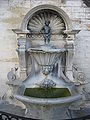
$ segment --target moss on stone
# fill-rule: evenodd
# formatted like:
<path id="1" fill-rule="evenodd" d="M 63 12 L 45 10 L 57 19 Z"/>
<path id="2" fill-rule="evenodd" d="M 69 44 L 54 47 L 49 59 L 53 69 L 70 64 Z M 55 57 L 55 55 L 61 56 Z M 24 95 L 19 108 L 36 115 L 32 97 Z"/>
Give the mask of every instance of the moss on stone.
<path id="1" fill-rule="evenodd" d="M 49 89 L 35 88 L 26 88 L 24 94 L 26 96 L 40 98 L 58 98 L 71 96 L 70 91 L 66 88 L 53 88 Z"/>

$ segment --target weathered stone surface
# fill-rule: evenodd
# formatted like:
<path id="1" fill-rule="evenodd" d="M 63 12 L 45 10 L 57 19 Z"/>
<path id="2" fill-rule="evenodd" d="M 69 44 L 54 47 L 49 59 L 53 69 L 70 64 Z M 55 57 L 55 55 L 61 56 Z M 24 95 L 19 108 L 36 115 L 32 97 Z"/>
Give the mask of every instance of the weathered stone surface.
<path id="1" fill-rule="evenodd" d="M 10 68 L 15 67 L 17 63 L 17 67 L 18 65 L 18 61 L 17 52 L 15 51 L 17 47 L 17 43 L 16 36 L 12 31 L 13 28 L 19 28 L 20 25 L 24 17 L 29 10 L 38 5 L 45 4 L 52 4 L 57 6 L 63 9 L 69 16 L 72 21 L 73 29 L 80 29 L 81 31 L 77 37 L 76 43 L 76 47 L 75 56 L 74 62 L 78 64 L 86 74 L 87 78 L 86 80 L 89 81 L 90 79 L 90 57 L 90 31 L 88 31 L 90 28 L 89 29 L 90 21 L 90 8 L 87 8 L 83 3 L 81 0 L 72 0 L 74 1 L 68 0 L 64 0 L 64 2 L 63 2 L 60 0 L 1 0 L 0 3 L 0 69 L 0 96 L 2 96 L 8 88 L 7 87 L 5 82 L 7 81 L 7 74 L 9 70 L 10 72 Z M 88 90 L 90 89 L 88 86 Z"/>

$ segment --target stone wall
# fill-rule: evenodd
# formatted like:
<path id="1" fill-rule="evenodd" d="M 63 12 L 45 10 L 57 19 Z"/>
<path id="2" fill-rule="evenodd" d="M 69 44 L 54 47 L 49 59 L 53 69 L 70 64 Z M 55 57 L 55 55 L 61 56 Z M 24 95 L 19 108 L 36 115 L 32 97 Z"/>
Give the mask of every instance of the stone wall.
<path id="1" fill-rule="evenodd" d="M 50 4 L 55 5 L 63 9 L 68 15 L 72 21 L 72 28 L 75 29 L 80 29 L 81 31 L 77 36 L 75 43 L 76 48 L 74 58 L 74 63 L 78 64 L 78 65 L 86 75 L 86 80 L 89 81 L 90 77 L 90 37 L 90 8 L 87 8 L 85 4 L 83 4 L 82 0 L 0 0 L 0 44 L 0 69 L 0 96 L 1 96 L 5 93 L 8 88 L 6 84 L 7 78 L 7 74 L 10 70 L 10 68 L 17 66 L 18 66 L 18 56 L 16 51 L 17 45 L 17 41 L 16 36 L 12 31 L 12 29 L 19 28 L 24 17 L 29 10 L 38 5 L 45 4 Z M 87 88 L 88 92 L 90 90 L 89 88 L 90 84 L 88 84 Z"/>

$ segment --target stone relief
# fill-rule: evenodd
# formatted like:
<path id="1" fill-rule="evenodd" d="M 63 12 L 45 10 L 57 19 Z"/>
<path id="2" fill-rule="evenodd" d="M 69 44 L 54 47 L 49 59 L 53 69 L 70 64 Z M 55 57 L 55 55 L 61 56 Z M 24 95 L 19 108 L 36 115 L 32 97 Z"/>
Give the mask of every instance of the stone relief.
<path id="1" fill-rule="evenodd" d="M 36 84 L 41 88 L 47 89 L 48 88 L 49 89 L 54 87 L 55 85 L 56 87 L 56 83 L 52 80 L 48 79 L 43 79 L 45 80 L 40 83 L 41 84 Z"/>
<path id="2" fill-rule="evenodd" d="M 18 79 L 17 77 L 17 73 L 16 73 L 18 69 L 19 68 L 11 68 L 11 71 L 7 74 L 7 78 L 11 81 Z"/>
<path id="3" fill-rule="evenodd" d="M 82 71 L 77 65 L 73 65 L 73 74 L 75 81 L 79 84 L 85 84 L 86 83 L 85 80 L 85 78 L 86 80 L 85 75 Z"/>

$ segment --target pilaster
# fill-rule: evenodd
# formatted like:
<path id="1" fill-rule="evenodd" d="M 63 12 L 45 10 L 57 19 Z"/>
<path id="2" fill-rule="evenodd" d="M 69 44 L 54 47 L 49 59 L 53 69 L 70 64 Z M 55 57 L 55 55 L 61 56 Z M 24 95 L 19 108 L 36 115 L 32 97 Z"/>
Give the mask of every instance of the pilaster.
<path id="1" fill-rule="evenodd" d="M 73 30 L 71 31 L 64 31 L 65 34 L 67 34 L 66 43 L 65 48 L 67 49 L 66 58 L 66 76 L 71 80 L 69 81 L 73 81 L 73 72 L 72 68 L 73 64 L 73 58 L 75 46 L 75 37 L 78 32 L 79 34 L 79 30 Z"/>
<path id="2" fill-rule="evenodd" d="M 26 38 L 27 40 L 26 36 L 28 32 L 26 31 L 22 31 L 18 29 L 16 30 L 17 29 L 12 30 L 17 34 L 18 45 L 18 49 L 17 49 L 19 60 L 20 74 L 20 79 L 23 80 L 26 78 L 27 74 L 26 60 Z"/>

